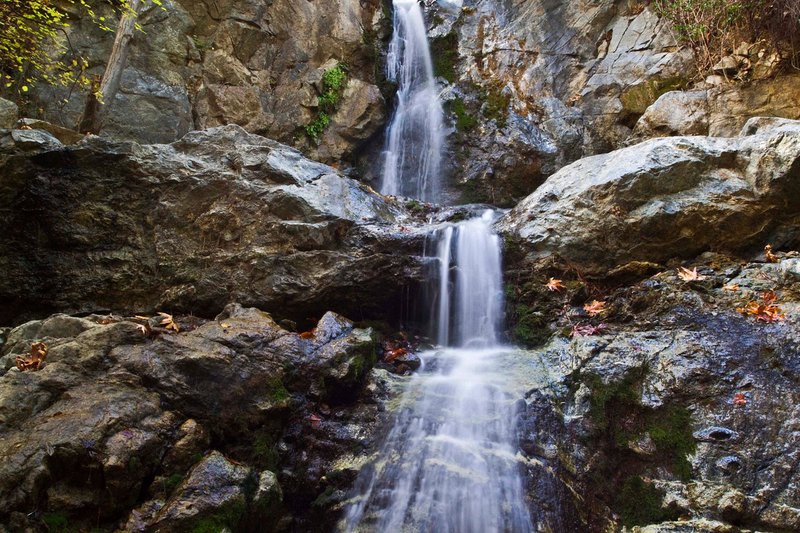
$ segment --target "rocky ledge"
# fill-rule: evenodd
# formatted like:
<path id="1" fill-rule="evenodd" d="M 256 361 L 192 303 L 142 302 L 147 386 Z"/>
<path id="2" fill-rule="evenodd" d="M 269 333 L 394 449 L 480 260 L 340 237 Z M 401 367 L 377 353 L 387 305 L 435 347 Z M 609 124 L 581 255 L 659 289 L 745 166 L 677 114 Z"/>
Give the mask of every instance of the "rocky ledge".
<path id="1" fill-rule="evenodd" d="M 57 315 L 3 332 L 5 339 L 0 358 L 0 510 L 0 531 L 44 530 L 209 531 L 229 527 L 237 531 L 262 531 L 292 526 L 305 530 L 325 530 L 335 517 L 323 512 L 341 500 L 357 473 L 353 457 L 370 444 L 374 428 L 383 420 L 380 399 L 385 397 L 388 377 L 381 371 L 370 372 L 378 354 L 374 333 L 328 312 L 311 332 L 299 334 L 283 330 L 265 312 L 231 303 L 214 321 L 160 315 L 151 319 L 93 315 L 85 318 Z M 31 366 L 32 344 L 42 360 Z"/>
<path id="2" fill-rule="evenodd" d="M 112 143 L 98 137 L 88 137 L 75 144 L 63 144 L 47 131 L 31 128 L 0 131 L 0 272 L 1 324 L 56 312 L 135 311 L 165 309 L 214 317 L 231 300 L 265 309 L 301 322 L 327 308 L 355 316 L 395 314 L 401 293 L 419 274 L 419 262 L 415 258 L 423 246 L 400 225 L 408 216 L 404 209 L 328 166 L 305 159 L 299 152 L 234 125 L 190 133 L 171 145 L 140 145 L 132 142 Z"/>

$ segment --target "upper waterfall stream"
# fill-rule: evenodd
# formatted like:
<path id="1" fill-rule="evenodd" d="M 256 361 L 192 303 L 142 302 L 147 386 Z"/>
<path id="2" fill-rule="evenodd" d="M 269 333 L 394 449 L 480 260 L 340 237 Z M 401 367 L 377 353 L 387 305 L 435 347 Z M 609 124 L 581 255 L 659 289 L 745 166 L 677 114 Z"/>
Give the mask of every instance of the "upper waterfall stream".
<path id="1" fill-rule="evenodd" d="M 382 194 L 407 196 L 427 201 L 438 201 L 440 192 L 440 175 L 442 151 L 444 138 L 442 105 L 438 95 L 422 9 L 416 0 L 393 0 L 394 14 L 393 34 L 387 58 L 387 79 L 397 84 L 396 107 L 386 135 L 381 190 Z"/>

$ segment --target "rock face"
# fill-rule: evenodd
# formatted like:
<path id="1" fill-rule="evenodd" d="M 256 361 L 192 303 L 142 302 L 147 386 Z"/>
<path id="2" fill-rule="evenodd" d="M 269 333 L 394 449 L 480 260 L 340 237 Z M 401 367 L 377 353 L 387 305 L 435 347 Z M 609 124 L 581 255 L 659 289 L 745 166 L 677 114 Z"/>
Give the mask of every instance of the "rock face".
<path id="1" fill-rule="evenodd" d="M 778 247 L 798 243 L 797 223 L 800 211 L 800 122 L 782 121 L 758 129 L 758 120 L 746 127 L 747 136 L 736 138 L 677 137 L 652 140 L 607 154 L 586 158 L 564 168 L 549 178 L 546 183 L 509 213 L 500 223 L 501 230 L 520 238 L 531 257 L 559 256 L 587 272 L 606 272 L 616 266 L 635 261 L 664 262 L 673 258 L 688 258 L 708 250 L 741 250 L 772 243 Z"/>
<path id="2" fill-rule="evenodd" d="M 67 147 L 43 130 L 17 130 L 3 132 L 0 180 L 0 211 L 4 212 L 0 248 L 0 298 L 3 302 L 0 322 L 53 311 L 88 312 L 105 309 L 124 311 L 173 309 L 212 316 L 230 301 L 236 300 L 303 321 L 326 308 L 344 312 L 390 315 L 401 307 L 394 304 L 409 281 L 419 274 L 418 262 L 413 258 L 422 243 L 391 224 L 404 220 L 403 210 L 355 181 L 341 176 L 333 168 L 304 159 L 298 152 L 270 140 L 247 133 L 236 125 L 191 133 L 172 145 L 113 144 L 95 136 Z"/>
<path id="3" fill-rule="evenodd" d="M 372 429 L 381 419 L 376 402 L 378 387 L 370 373 L 376 350 L 371 330 L 356 329 L 350 321 L 330 312 L 319 322 L 312 337 L 283 330 L 265 312 L 232 304 L 216 319 L 208 322 L 190 317 L 173 317 L 180 334 L 160 326 L 162 318 L 134 321 L 118 316 L 73 317 L 60 314 L 12 329 L 0 352 L 0 519 L 15 531 L 43 523 L 53 527 L 112 526 L 118 520 L 127 521 L 126 531 L 186 531 L 205 526 L 243 531 L 265 531 L 295 511 L 308 516 L 310 501 L 326 491 L 327 500 L 348 481 L 352 467 L 333 464 L 370 441 Z M 44 342 L 49 349 L 42 369 L 22 372 L 13 366 L 17 356 L 26 357 L 33 342 Z M 342 410 L 342 403 L 366 394 L 366 404 L 331 416 L 329 405 Z M 301 460 L 287 443 L 297 440 L 317 444 L 304 447 Z M 281 508 L 282 492 L 287 496 L 287 509 Z"/>
<path id="4" fill-rule="evenodd" d="M 749 45 L 737 65 L 736 84 L 719 75 L 703 82 L 691 51 L 675 42 L 669 24 L 659 19 L 651 3 L 616 0 L 557 2 L 546 0 L 524 0 L 512 3 L 489 0 L 471 1 L 427 0 L 429 29 L 437 74 L 447 86 L 444 95 L 455 132 L 451 137 L 452 163 L 464 199 L 512 206 L 562 166 L 585 156 L 603 153 L 624 146 L 633 133 L 639 141 L 652 132 L 643 126 L 635 129 L 638 119 L 665 93 L 686 88 L 705 92 L 709 118 L 697 125 L 691 117 L 680 119 L 682 108 L 675 110 L 667 123 L 655 122 L 653 135 L 663 137 L 665 126 L 675 129 L 670 134 L 703 134 L 734 136 L 749 117 L 764 115 L 798 118 L 798 83 L 795 75 L 776 76 L 777 70 L 766 65 L 775 59 L 760 45 Z M 685 120 L 687 128 L 671 122 Z M 649 113 L 653 119 L 657 108 Z"/>
<path id="5" fill-rule="evenodd" d="M 18 116 L 18 108 L 16 104 L 8 100 L 0 99 L 0 128 L 9 128 L 13 127 L 17 120 Z"/>
<path id="6" fill-rule="evenodd" d="M 382 128 L 384 101 L 375 84 L 375 58 L 385 20 L 379 1 L 342 0 L 317 2 L 225 0 L 208 4 L 191 0 L 165 0 L 162 7 L 149 4 L 138 18 L 143 31 L 135 35 L 119 93 L 111 104 L 103 135 L 142 142 L 172 142 L 190 130 L 237 123 L 249 131 L 302 147 L 313 157 L 333 162 L 348 157 L 354 148 Z M 346 63 L 349 82 L 327 134 L 318 146 L 306 138 L 302 129 L 316 118 L 322 73 L 340 62 Z M 113 41 L 113 34 L 99 30 L 77 12 L 69 33 L 70 46 L 90 60 L 89 75 L 101 73 Z M 46 89 L 39 95 L 46 119 L 74 128 L 82 110 L 85 94 Z"/>
<path id="7" fill-rule="evenodd" d="M 641 531 L 796 531 L 800 526 L 796 434 L 800 418 L 797 381 L 800 374 L 800 357 L 795 347 L 798 339 L 797 253 L 778 254 L 773 263 L 744 263 L 710 253 L 687 265 L 701 272 L 701 280 L 685 282 L 674 268 L 637 283 L 602 293 L 606 308 L 600 316 L 590 317 L 581 309 L 588 288 L 570 272 L 560 273 L 569 289 L 537 299 L 542 312 L 549 318 L 551 339 L 543 346 L 522 356 L 535 377 L 525 397 L 520 432 L 521 446 L 527 455 L 532 512 L 542 531 L 605 531 L 642 526 Z M 745 314 L 735 311 L 751 302 L 763 302 L 763 293 L 774 289 L 774 303 L 785 317 L 770 320 L 768 315 Z M 576 325 L 602 324 L 599 332 L 564 334 Z M 539 270 L 528 283 L 542 287 L 552 271 Z"/>

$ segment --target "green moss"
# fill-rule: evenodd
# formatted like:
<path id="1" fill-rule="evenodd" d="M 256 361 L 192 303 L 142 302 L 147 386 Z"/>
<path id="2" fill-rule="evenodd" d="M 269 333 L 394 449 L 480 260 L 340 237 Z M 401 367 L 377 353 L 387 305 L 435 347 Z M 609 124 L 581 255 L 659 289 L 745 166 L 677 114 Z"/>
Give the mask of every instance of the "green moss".
<path id="1" fill-rule="evenodd" d="M 478 125 L 478 119 L 467 111 L 464 100 L 461 98 L 456 98 L 447 102 L 446 105 L 447 109 L 454 114 L 456 119 L 455 122 L 456 130 L 460 133 L 465 133 L 471 131 Z"/>
<path id="2" fill-rule="evenodd" d="M 274 437 L 265 432 L 261 432 L 256 435 L 253 441 L 253 456 L 254 460 L 259 467 L 274 471 L 279 465 L 280 457 Z"/>
<path id="3" fill-rule="evenodd" d="M 517 342 L 525 346 L 531 347 L 543 344 L 550 338 L 551 332 L 549 325 L 550 320 L 547 315 L 540 310 L 524 304 L 518 304 L 514 309 L 514 321 L 515 325 L 512 330 L 512 334 Z"/>
<path id="4" fill-rule="evenodd" d="M 640 115 L 663 94 L 670 91 L 682 89 L 686 87 L 688 83 L 688 79 L 677 77 L 671 77 L 667 78 L 655 78 L 631 87 L 627 89 L 621 94 L 620 99 L 624 110 L 635 115 Z"/>
<path id="5" fill-rule="evenodd" d="M 658 409 L 651 409 L 640 404 L 640 388 L 648 369 L 644 366 L 629 372 L 622 380 L 605 385 L 599 376 L 589 375 L 584 377 L 584 381 L 592 391 L 589 415 L 598 429 L 606 433 L 619 450 L 627 450 L 628 443 L 649 434 L 657 453 L 655 459 L 663 464 L 678 478 L 687 482 L 692 476 L 691 464 L 686 457 L 695 452 L 696 443 L 692 434 L 692 424 L 691 413 L 683 406 L 668 406 Z"/>
<path id="6" fill-rule="evenodd" d="M 692 434 L 692 424 L 691 413 L 683 407 L 672 407 L 661 411 L 650 417 L 647 430 L 658 451 L 670 455 L 672 459 L 672 470 L 681 480 L 688 481 L 691 477 L 692 472 L 690 463 L 686 456 L 694 453 L 696 449 L 696 443 Z"/>
<path id="7" fill-rule="evenodd" d="M 456 33 L 451 33 L 444 36 L 431 39 L 430 46 L 434 70 L 435 75 L 443 78 L 453 84 L 457 78 L 456 65 L 459 57 L 458 52 L 458 37 Z"/>
<path id="8" fill-rule="evenodd" d="M 290 398 L 290 393 L 286 388 L 282 381 L 279 377 L 275 377 L 270 379 L 268 383 L 270 399 L 277 403 L 284 402 Z"/>
<path id="9" fill-rule="evenodd" d="M 504 128 L 507 124 L 509 113 L 508 109 L 510 104 L 510 96 L 502 92 L 502 87 L 496 85 L 492 85 L 482 91 L 480 98 L 483 102 L 482 112 L 485 117 L 490 120 L 494 120 L 499 128 Z"/>
<path id="10" fill-rule="evenodd" d="M 410 211 L 415 214 L 424 214 L 426 210 L 423 204 L 417 200 L 410 200 L 405 203 L 405 207 Z"/>
<path id="11" fill-rule="evenodd" d="M 191 529 L 191 533 L 218 533 L 226 528 L 236 531 L 239 524 L 245 514 L 245 506 L 243 502 L 238 502 L 230 505 L 221 511 L 211 516 L 202 518 L 195 523 Z"/>
<path id="12" fill-rule="evenodd" d="M 163 482 L 163 488 L 166 495 L 170 495 L 175 489 L 184 479 L 184 475 L 180 474 L 174 474 L 166 478 Z"/>
<path id="13" fill-rule="evenodd" d="M 57 512 L 49 512 L 44 514 L 41 519 L 48 528 L 50 532 L 65 533 L 73 530 L 69 524 L 69 520 L 66 514 L 62 512 Z"/>
<path id="14" fill-rule="evenodd" d="M 333 498 L 335 494 L 335 490 L 332 486 L 328 486 L 311 504 L 312 507 L 318 509 L 323 509 L 329 507 L 332 502 Z"/>
<path id="15" fill-rule="evenodd" d="M 678 513 L 662 507 L 664 494 L 651 484 L 645 483 L 640 476 L 631 476 L 625 480 L 616 502 L 616 506 L 619 510 L 623 525 L 629 527 L 657 523 L 678 518 Z"/>

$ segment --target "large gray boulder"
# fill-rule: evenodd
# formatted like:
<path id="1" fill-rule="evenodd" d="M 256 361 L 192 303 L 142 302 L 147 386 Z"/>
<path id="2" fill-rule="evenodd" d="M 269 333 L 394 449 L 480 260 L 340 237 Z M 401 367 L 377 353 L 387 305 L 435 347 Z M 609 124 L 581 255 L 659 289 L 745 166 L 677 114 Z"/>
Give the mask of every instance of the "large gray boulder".
<path id="1" fill-rule="evenodd" d="M 319 317 L 327 308 L 360 317 L 364 313 L 391 314 L 404 285 L 419 272 L 417 262 L 407 253 L 419 244 L 397 224 L 404 220 L 403 210 L 356 181 L 342 176 L 335 169 L 306 159 L 295 150 L 231 125 L 193 133 L 170 145 L 113 144 L 95 136 L 68 147 L 39 130 L 14 130 L 3 138 L 0 159 L 0 235 L 0 272 L 1 323 L 47 311 L 88 312 L 101 309 L 130 310 L 174 309 L 212 316 L 234 299 L 299 321 Z"/>
<path id="2" fill-rule="evenodd" d="M 543 257 L 555 254 L 588 271 L 601 272 L 631 261 L 663 262 L 673 258 L 690 257 L 707 250 L 739 251 L 771 243 L 777 247 L 796 243 L 799 236 L 797 223 L 800 216 L 800 122 L 784 120 L 759 128 L 746 128 L 752 135 L 735 138 L 679 137 L 656 139 L 606 154 L 583 159 L 562 169 L 547 180 L 544 185 L 514 208 L 499 224 L 501 230 L 521 239 L 531 257 Z"/>

